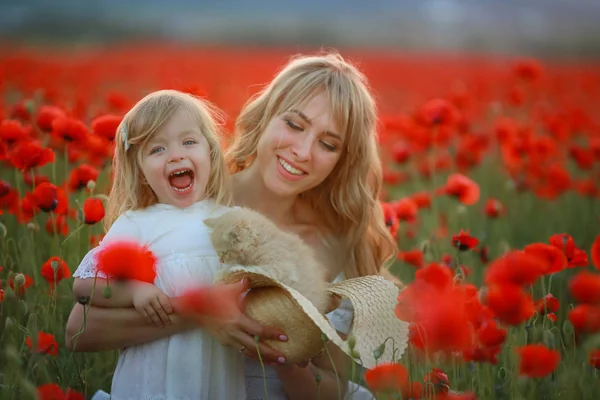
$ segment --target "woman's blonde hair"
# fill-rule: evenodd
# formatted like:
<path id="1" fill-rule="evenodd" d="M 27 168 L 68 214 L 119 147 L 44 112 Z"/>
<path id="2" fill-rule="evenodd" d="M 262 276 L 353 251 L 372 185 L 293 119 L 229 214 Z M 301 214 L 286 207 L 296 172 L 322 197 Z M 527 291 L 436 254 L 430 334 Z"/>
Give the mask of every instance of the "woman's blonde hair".
<path id="1" fill-rule="evenodd" d="M 117 218 L 126 211 L 144 208 L 157 203 L 158 199 L 149 185 L 145 184 L 139 164 L 143 147 L 170 118 L 180 110 L 185 110 L 193 117 L 209 145 L 211 161 L 211 167 L 205 197 L 214 199 L 219 204 L 229 205 L 231 201 L 230 177 L 226 167 L 223 153 L 220 146 L 220 141 L 222 130 L 218 121 L 222 120 L 220 111 L 210 103 L 192 95 L 173 90 L 160 90 L 145 96 L 125 115 L 117 130 L 115 149 L 113 159 L 113 175 L 112 186 L 109 194 L 104 222 L 107 231 Z"/>
<path id="2" fill-rule="evenodd" d="M 231 172 L 236 173 L 248 167 L 255 160 L 259 139 L 272 118 L 299 106 L 321 91 L 328 94 L 334 120 L 345 134 L 344 150 L 331 174 L 318 186 L 300 195 L 308 203 L 322 222 L 326 231 L 341 239 L 342 247 L 339 256 L 347 259 L 341 260 L 347 278 L 380 273 L 382 267 L 397 251 L 396 243 L 385 225 L 379 197 L 382 186 L 382 168 L 378 151 L 376 126 L 377 120 L 376 106 L 365 77 L 358 69 L 346 61 L 338 54 L 330 54 L 293 57 L 274 79 L 244 105 L 236 121 L 234 138 L 226 154 L 226 161 Z"/>

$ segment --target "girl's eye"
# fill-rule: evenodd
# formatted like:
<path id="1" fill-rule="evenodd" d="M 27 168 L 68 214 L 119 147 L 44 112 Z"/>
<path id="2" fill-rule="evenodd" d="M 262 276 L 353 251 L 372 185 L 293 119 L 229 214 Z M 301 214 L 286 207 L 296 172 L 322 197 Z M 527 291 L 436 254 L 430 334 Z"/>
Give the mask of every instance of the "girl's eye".
<path id="1" fill-rule="evenodd" d="M 150 153 L 150 154 L 154 154 L 164 149 L 163 148 L 161 145 L 160 147 L 156 147 L 151 150 Z"/>
<path id="2" fill-rule="evenodd" d="M 321 141 L 321 143 L 328 151 L 335 152 L 337 149 L 338 148 L 334 145 L 324 141 Z"/>
<path id="3" fill-rule="evenodd" d="M 185 142 L 184 140 L 184 145 L 192 145 L 198 143 L 194 140 L 186 140 Z"/>
<path id="4" fill-rule="evenodd" d="M 303 130 L 302 127 L 299 126 L 294 123 L 290 120 L 286 119 L 285 122 L 288 126 L 294 130 L 298 131 L 302 131 Z"/>

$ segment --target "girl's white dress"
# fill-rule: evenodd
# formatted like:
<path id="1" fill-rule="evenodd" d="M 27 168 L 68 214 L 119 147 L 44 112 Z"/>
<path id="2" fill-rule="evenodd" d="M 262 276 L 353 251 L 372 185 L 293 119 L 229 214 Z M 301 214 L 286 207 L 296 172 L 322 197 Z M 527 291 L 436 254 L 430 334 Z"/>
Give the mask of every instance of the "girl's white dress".
<path id="1" fill-rule="evenodd" d="M 149 343 L 121 349 L 112 383 L 112 400 L 191 400 L 244 399 L 246 391 L 244 383 L 244 358 L 236 349 L 223 346 L 209 334 L 200 329 L 172 335 Z M 211 200 L 204 200 L 184 209 L 165 204 L 157 204 L 146 209 L 127 212 L 119 217 L 98 247 L 87 254 L 73 276 L 81 278 L 93 278 L 96 273 L 95 252 L 112 241 L 121 238 L 133 238 L 148 246 L 158 258 L 156 285 L 171 297 L 180 295 L 189 285 L 212 283 L 220 266 L 218 257 L 209 239 L 209 228 L 202 222 L 205 218 L 217 216 L 230 209 L 217 205 Z"/>

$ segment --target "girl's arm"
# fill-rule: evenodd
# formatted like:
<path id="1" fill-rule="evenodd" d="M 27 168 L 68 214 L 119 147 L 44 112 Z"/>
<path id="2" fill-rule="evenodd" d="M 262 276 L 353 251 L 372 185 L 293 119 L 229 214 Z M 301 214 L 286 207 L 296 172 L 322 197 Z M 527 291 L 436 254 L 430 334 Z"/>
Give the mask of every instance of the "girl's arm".
<path id="1" fill-rule="evenodd" d="M 104 297 L 108 282 L 106 279 L 100 277 L 83 279 L 75 277 L 73 287 L 73 293 L 76 299 L 87 298 L 91 298 L 94 306 L 99 307 L 112 307 L 116 308 L 123 307 L 133 307 L 133 300 L 132 291 L 127 282 L 111 280 L 110 285 L 110 298 Z"/>

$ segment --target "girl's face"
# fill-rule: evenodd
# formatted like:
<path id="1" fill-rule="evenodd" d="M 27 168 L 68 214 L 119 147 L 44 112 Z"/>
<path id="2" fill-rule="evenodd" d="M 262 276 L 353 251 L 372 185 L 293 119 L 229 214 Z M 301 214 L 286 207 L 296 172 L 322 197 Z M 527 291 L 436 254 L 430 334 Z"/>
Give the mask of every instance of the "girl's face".
<path id="1" fill-rule="evenodd" d="M 187 207 L 204 198 L 210 174 L 211 165 L 210 148 L 206 139 L 191 114 L 182 110 L 174 114 L 155 134 L 145 145 L 142 149 L 138 159 L 142 174 L 160 202 L 182 208 Z"/>
<path id="2" fill-rule="evenodd" d="M 317 186 L 324 181 L 334 168 L 342 153 L 344 144 L 344 134 L 334 121 L 328 96 L 322 92 L 316 95 L 303 105 L 274 117 L 269 123 L 258 142 L 256 162 L 266 187 L 278 196 L 285 197 L 298 195 Z"/>

